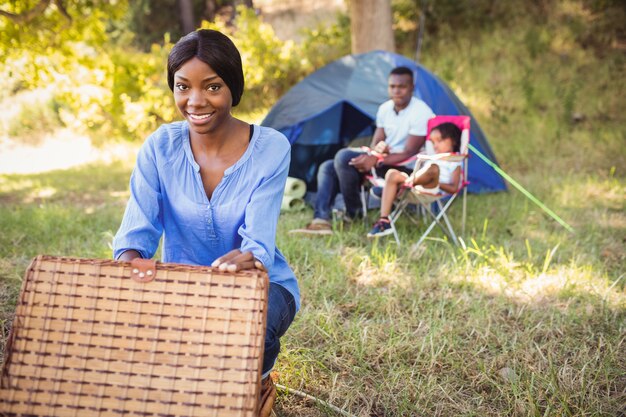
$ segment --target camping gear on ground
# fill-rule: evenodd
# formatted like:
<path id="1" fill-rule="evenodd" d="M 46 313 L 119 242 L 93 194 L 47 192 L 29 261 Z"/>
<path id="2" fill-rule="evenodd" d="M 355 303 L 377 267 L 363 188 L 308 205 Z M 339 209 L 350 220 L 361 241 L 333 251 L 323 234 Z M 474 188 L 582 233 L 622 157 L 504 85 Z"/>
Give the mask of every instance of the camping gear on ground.
<path id="1" fill-rule="evenodd" d="M 476 148 L 496 164 L 496 159 L 482 130 L 470 112 L 444 82 L 422 66 L 401 55 L 382 51 L 376 51 L 357 55 L 349 55 L 339 59 L 314 72 L 290 89 L 272 108 L 261 124 L 281 131 L 289 140 L 292 145 L 290 176 L 302 179 L 307 183 L 308 192 L 317 190 L 316 177 L 318 166 L 325 160 L 332 159 L 337 151 L 346 146 L 355 138 L 372 135 L 378 106 L 388 99 L 387 82 L 390 71 L 397 66 L 406 66 L 414 71 L 415 86 L 414 95 L 427 103 L 436 114 L 455 115 L 467 115 L 471 117 L 471 141 Z M 506 190 L 505 183 L 493 168 L 480 159 L 475 158 L 469 171 L 469 192 L 478 193 Z"/>
<path id="2" fill-rule="evenodd" d="M 306 193 L 306 184 L 303 180 L 296 178 L 288 177 L 286 182 L 284 195 L 282 200 L 281 211 L 298 211 L 305 208 L 305 204 L 304 197 Z"/>
<path id="3" fill-rule="evenodd" d="M 286 182 L 285 189 L 285 195 L 299 198 L 303 198 L 306 192 L 306 184 L 303 180 L 296 178 L 288 177 Z"/>
<path id="4" fill-rule="evenodd" d="M 108 260 L 80 259 L 38 256 L 27 269 L 17 306 L 0 381 L 0 415 L 97 416 L 141 415 L 146 417 L 167 415 L 256 416 L 258 408 L 267 303 L 268 277 L 260 271 L 229 273 L 206 267 L 159 263 L 138 258 L 131 263 Z"/>
<path id="5" fill-rule="evenodd" d="M 389 217 L 396 242 L 400 245 L 400 240 L 395 225 L 398 218 L 405 212 L 409 214 L 407 209 L 408 205 L 417 205 L 425 215 L 429 215 L 432 219 L 431 223 L 415 245 L 416 248 L 421 244 L 436 225 L 440 226 L 442 230 L 454 244 L 459 245 L 458 239 L 447 215 L 447 211 L 457 196 L 462 194 L 463 202 L 462 229 L 465 230 L 467 182 L 469 141 L 470 141 L 470 116 L 436 116 L 428 121 L 428 136 L 431 130 L 442 123 L 451 122 L 458 126 L 461 131 L 461 137 L 460 152 L 444 154 L 417 154 L 417 161 L 414 172 L 419 170 L 422 162 L 433 161 L 462 162 L 460 185 L 455 193 L 449 194 L 442 190 L 435 192 L 425 189 L 421 186 L 407 187 L 400 192 L 396 206 Z M 436 205 L 437 210 L 433 211 L 433 205 Z M 441 223 L 442 219 L 446 227 Z"/>

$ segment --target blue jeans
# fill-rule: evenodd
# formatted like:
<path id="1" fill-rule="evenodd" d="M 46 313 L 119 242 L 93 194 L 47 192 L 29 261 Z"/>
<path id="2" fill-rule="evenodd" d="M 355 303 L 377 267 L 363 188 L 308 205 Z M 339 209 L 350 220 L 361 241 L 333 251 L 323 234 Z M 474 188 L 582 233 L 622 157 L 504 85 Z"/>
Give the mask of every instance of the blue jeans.
<path id="1" fill-rule="evenodd" d="M 273 367 L 280 350 L 280 339 L 285 333 L 294 319 L 296 306 L 295 301 L 290 292 L 283 287 L 274 283 L 270 283 L 268 294 L 268 303 L 264 352 L 262 371 L 263 376 L 269 372 Z"/>
<path id="2" fill-rule="evenodd" d="M 361 210 L 362 206 L 360 198 L 360 189 L 363 179 L 363 175 L 356 170 L 353 166 L 349 165 L 350 160 L 364 153 L 361 149 L 345 148 L 338 151 L 333 160 L 328 160 L 322 163 L 318 171 L 317 180 L 318 187 L 316 199 L 314 207 L 314 217 L 323 219 L 330 220 L 332 212 L 331 211 L 335 198 L 339 192 L 343 195 L 346 208 L 346 214 L 350 217 L 354 218 Z"/>

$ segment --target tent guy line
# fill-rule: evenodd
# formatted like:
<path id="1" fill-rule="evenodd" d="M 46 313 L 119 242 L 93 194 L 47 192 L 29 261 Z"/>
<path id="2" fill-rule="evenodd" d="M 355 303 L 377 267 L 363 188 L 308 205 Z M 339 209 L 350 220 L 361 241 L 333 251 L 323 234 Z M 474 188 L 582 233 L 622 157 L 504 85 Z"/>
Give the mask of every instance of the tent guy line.
<path id="1" fill-rule="evenodd" d="M 508 181 L 529 199 L 543 210 L 568 231 L 574 234 L 574 229 L 553 211 L 544 204 L 504 171 L 496 164 L 491 161 L 470 143 L 469 148 L 479 157 L 496 171 L 500 175 Z"/>

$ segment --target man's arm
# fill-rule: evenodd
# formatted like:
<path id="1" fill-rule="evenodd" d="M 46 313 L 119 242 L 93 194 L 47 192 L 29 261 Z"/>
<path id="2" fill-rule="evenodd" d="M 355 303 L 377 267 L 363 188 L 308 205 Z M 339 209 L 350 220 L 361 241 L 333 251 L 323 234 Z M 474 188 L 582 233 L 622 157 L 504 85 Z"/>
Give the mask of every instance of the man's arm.
<path id="1" fill-rule="evenodd" d="M 370 147 L 372 149 L 376 148 L 376 144 L 380 142 L 385 140 L 386 136 L 383 128 L 381 127 L 377 127 L 373 135 L 372 140 Z"/>
<path id="2" fill-rule="evenodd" d="M 378 158 L 379 157 L 365 153 L 352 159 L 349 164 L 355 167 L 360 172 L 368 172 L 378 163 Z M 387 149 L 387 146 L 384 142 L 386 136 L 383 127 L 377 127 L 373 135 L 371 144 L 370 145 L 370 149 L 376 151 L 381 154 L 385 153 Z"/>
<path id="3" fill-rule="evenodd" d="M 402 162 L 417 154 L 424 144 L 426 137 L 424 136 L 415 136 L 409 134 L 403 151 L 401 152 L 385 154 L 381 164 L 388 165 L 397 165 Z M 378 157 L 371 155 L 364 154 L 352 159 L 351 164 L 360 172 L 367 172 L 378 163 Z M 377 139 L 381 137 L 378 129 L 383 130 L 382 128 L 377 128 L 372 141 L 373 145 L 380 143 L 384 138 L 384 130 L 382 133 L 383 139 Z"/>
<path id="4" fill-rule="evenodd" d="M 417 154 L 424 144 L 426 137 L 424 136 L 415 136 L 408 134 L 404 150 L 402 152 L 392 153 L 385 156 L 382 163 L 385 165 L 396 165 L 401 162 Z"/>

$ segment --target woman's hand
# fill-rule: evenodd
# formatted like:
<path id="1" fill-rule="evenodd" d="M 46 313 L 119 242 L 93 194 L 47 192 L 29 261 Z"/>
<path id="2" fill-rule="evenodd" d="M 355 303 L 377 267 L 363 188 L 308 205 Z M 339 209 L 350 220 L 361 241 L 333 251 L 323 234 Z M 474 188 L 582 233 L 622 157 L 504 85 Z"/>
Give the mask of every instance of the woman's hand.
<path id="1" fill-rule="evenodd" d="M 252 252 L 248 251 L 242 253 L 239 249 L 235 249 L 220 257 L 211 264 L 212 267 L 217 267 L 220 271 L 236 272 L 242 270 L 257 269 L 262 271 L 266 271 L 264 265 L 253 256 Z"/>

